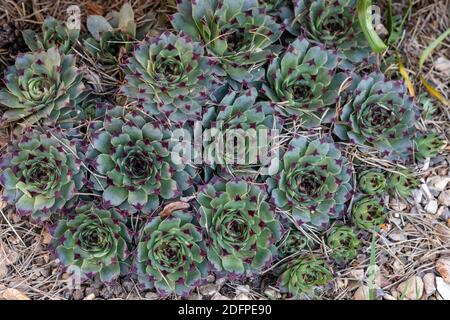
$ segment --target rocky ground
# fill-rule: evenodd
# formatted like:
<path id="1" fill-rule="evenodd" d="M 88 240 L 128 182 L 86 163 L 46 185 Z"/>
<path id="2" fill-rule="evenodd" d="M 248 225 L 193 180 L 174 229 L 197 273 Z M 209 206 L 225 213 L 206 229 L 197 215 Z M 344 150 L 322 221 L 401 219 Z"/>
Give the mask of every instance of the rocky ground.
<path id="1" fill-rule="evenodd" d="M 370 286 L 376 286 L 376 299 L 393 300 L 450 300 L 450 115 L 449 108 L 432 100 L 436 111 L 429 117 L 422 117 L 420 130 L 434 131 L 446 138 L 447 145 L 438 157 L 418 164 L 413 168 L 423 184 L 407 199 L 388 198 L 388 222 L 376 238 L 376 263 L 370 262 L 371 236 L 363 237 L 364 248 L 356 260 L 344 269 L 335 272 L 335 279 L 330 285 L 318 292 L 318 299 L 351 299 L 364 300 L 369 299 L 368 290 Z M 0 202 L 0 299 L 73 299 L 77 300 L 110 299 L 159 299 L 155 292 L 141 291 L 134 279 L 126 278 L 117 283 L 106 285 L 94 282 L 82 284 L 81 289 L 71 290 L 67 285 L 68 274 L 61 270 L 58 261 L 46 250 L 51 237 L 46 226 L 32 224 L 28 220 L 19 218 L 11 208 Z M 417 77 L 419 56 L 429 43 L 450 27 L 450 0 L 422 0 L 414 2 L 413 10 L 399 48 L 400 53 L 413 80 L 418 95 L 425 91 L 420 86 Z M 281 299 L 285 298 L 276 288 L 269 272 L 259 277 L 248 279 L 244 284 L 210 276 L 207 284 L 200 287 L 191 295 L 190 299 L 234 299 L 238 300 Z M 55 15 L 72 2 L 68 1 L 36 1 L 32 12 L 28 12 L 13 1 L 7 0 L 0 3 L 0 21 L 17 18 L 21 23 L 31 25 L 41 22 L 46 13 Z M 448 97 L 450 85 L 450 39 L 446 39 L 425 65 L 427 78 Z M 84 1 L 84 6 L 102 3 L 104 8 L 118 8 L 121 1 Z M 9 138 L 8 127 L 0 130 L 0 146 L 4 146 Z M 383 159 L 363 159 L 366 163 L 376 167 Z M 7 62 L 8 54 L 0 51 L 0 62 Z M 408 1 L 404 0 L 395 9 L 404 8 Z M 135 1 L 138 6 L 146 1 Z M 148 5 L 141 10 L 148 10 Z"/>

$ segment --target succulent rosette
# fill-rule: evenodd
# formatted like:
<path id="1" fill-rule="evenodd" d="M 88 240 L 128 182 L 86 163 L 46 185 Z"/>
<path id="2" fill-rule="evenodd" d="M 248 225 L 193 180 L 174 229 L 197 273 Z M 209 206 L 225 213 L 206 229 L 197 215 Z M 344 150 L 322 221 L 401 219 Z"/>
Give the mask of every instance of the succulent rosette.
<path id="1" fill-rule="evenodd" d="M 363 172 L 359 175 L 359 179 L 358 181 L 360 190 L 364 193 L 369 195 L 373 195 L 383 193 L 386 189 L 386 179 L 384 173 L 376 169 L 370 169 L 372 170 L 367 170 Z"/>
<path id="2" fill-rule="evenodd" d="M 15 64 L 6 70 L 4 79 L 6 88 L 0 91 L 0 104 L 7 107 L 2 119 L 6 122 L 22 121 L 29 125 L 39 121 L 49 125 L 57 122 L 61 125 L 71 122 L 75 110 L 73 106 L 82 93 L 84 86 L 81 81 L 83 76 L 75 64 L 75 57 L 71 55 L 65 55 L 59 52 L 57 48 L 51 48 L 46 51 L 22 54 L 16 58 Z"/>
<path id="3" fill-rule="evenodd" d="M 105 119 L 103 125 L 91 132 L 91 147 L 88 152 L 87 159 L 97 173 L 91 175 L 90 187 L 102 193 L 104 204 L 133 212 L 139 211 L 143 213 L 148 213 L 159 205 L 161 200 L 170 200 L 180 196 L 186 191 L 192 187 L 191 166 L 184 164 L 176 164 L 172 161 L 171 152 L 168 147 L 171 134 L 165 126 L 157 122 L 150 122 L 148 118 L 135 111 L 130 112 L 125 114 L 124 109 L 117 107 L 106 111 Z"/>
<path id="4" fill-rule="evenodd" d="M 343 107 L 339 118 L 335 126 L 335 133 L 341 140 L 348 141 L 360 145 L 364 145 L 373 147 L 380 151 L 383 156 L 389 156 L 398 157 L 403 156 L 408 150 L 412 149 L 412 141 L 417 113 L 417 108 L 414 103 L 413 98 L 408 95 L 405 85 L 402 81 L 389 81 L 380 73 L 372 73 L 371 75 L 361 78 L 355 75 L 353 79 L 353 84 L 354 88 L 350 91 L 350 96 Z"/>
<path id="5" fill-rule="evenodd" d="M 213 178 L 213 180 L 198 193 L 197 200 L 200 204 L 200 217 L 199 222 L 206 234 L 207 258 L 217 272 L 226 272 L 231 275 L 241 276 L 247 272 L 259 272 L 266 266 L 270 264 L 276 253 L 276 243 L 280 237 L 280 225 L 266 200 L 267 196 L 266 192 L 260 187 L 240 179 L 227 182 Z"/>
<path id="6" fill-rule="evenodd" d="M 385 220 L 385 208 L 382 199 L 377 197 L 369 196 L 364 196 L 357 200 L 353 204 L 352 211 L 351 215 L 352 221 L 358 228 L 365 230 L 372 230 L 379 227 Z"/>
<path id="7" fill-rule="evenodd" d="M 204 42 L 209 53 L 219 59 L 227 74 L 234 80 L 240 82 L 259 79 L 263 70 L 259 68 L 265 63 L 267 58 L 271 53 L 269 47 L 279 39 L 284 29 L 271 17 L 265 14 L 265 9 L 258 7 L 258 0 L 225 0 L 221 1 L 211 0 L 192 1 L 182 0 L 177 2 L 178 12 L 170 18 L 175 30 L 186 32 L 195 40 Z"/>
<path id="8" fill-rule="evenodd" d="M 356 8 L 357 0 L 294 0 L 294 11 L 289 15 L 284 16 L 287 21 L 288 31 L 295 35 L 303 33 L 310 39 L 323 44 L 328 48 L 335 48 L 347 63 L 343 64 L 344 67 L 349 68 L 361 62 L 370 55 L 371 49 L 359 24 Z"/>
<path id="9" fill-rule="evenodd" d="M 338 263 L 348 263 L 357 256 L 361 244 L 354 230 L 350 227 L 342 225 L 340 225 L 333 228 L 326 238 L 327 245 L 330 249 L 329 255 Z"/>
<path id="10" fill-rule="evenodd" d="M 188 120 L 201 119 L 201 113 L 204 102 L 210 97 L 217 82 L 210 66 L 212 60 L 204 55 L 203 45 L 197 42 L 193 42 L 190 37 L 171 33 L 167 31 L 158 37 L 150 38 L 139 43 L 135 48 L 134 53 L 125 66 L 126 84 L 122 86 L 121 92 L 151 115 L 163 114 L 172 121 L 181 122 Z"/>
<path id="11" fill-rule="evenodd" d="M 350 199 L 353 190 L 350 182 L 353 170 L 346 159 L 332 142 L 327 142 L 323 138 L 311 141 L 304 137 L 300 137 L 291 140 L 280 164 L 280 169 L 277 175 L 268 179 L 273 201 L 279 209 L 290 212 L 298 224 L 309 223 L 315 226 L 325 228 L 329 223 L 330 218 L 337 218 L 343 215 L 346 201 Z"/>
<path id="12" fill-rule="evenodd" d="M 278 251 L 281 257 L 286 257 L 300 252 L 303 250 L 311 250 L 314 245 L 313 240 L 302 232 L 297 230 L 289 230 L 288 234 L 281 240 L 278 246 Z"/>
<path id="13" fill-rule="evenodd" d="M 277 155 L 272 150 L 282 123 L 271 104 L 267 102 L 256 102 L 258 93 L 254 87 L 240 92 L 230 90 L 218 105 L 208 108 L 203 117 L 203 125 L 206 129 L 204 136 L 204 153 L 208 155 L 206 163 L 214 169 L 219 168 L 225 173 L 230 173 L 235 176 L 244 176 L 267 175 L 273 170 L 274 162 Z"/>
<path id="14" fill-rule="evenodd" d="M 70 29 L 62 22 L 52 17 L 46 17 L 42 26 L 42 32 L 39 34 L 32 30 L 26 30 L 22 33 L 25 42 L 31 51 L 47 50 L 53 47 L 58 47 L 62 53 L 69 53 L 72 51 L 72 47 L 79 37 L 80 29 Z"/>
<path id="15" fill-rule="evenodd" d="M 48 130 L 46 134 L 37 130 L 27 129 L 21 137 L 12 141 L 2 155 L 0 165 L 1 172 L 0 182 L 3 187 L 3 199 L 15 207 L 17 213 L 21 215 L 29 215 L 34 221 L 45 221 L 53 214 L 59 213 L 68 202 L 75 199 L 77 191 L 83 186 L 84 170 L 82 169 L 75 143 L 69 142 L 63 134 L 56 130 Z"/>
<path id="16" fill-rule="evenodd" d="M 390 195 L 393 196 L 407 197 L 410 196 L 413 190 L 418 188 L 421 184 L 418 178 L 414 174 L 411 170 L 407 169 L 400 169 L 395 172 L 390 173 L 387 179 L 387 189 Z"/>
<path id="17" fill-rule="evenodd" d="M 84 203 L 80 202 L 73 212 L 69 213 L 58 222 L 52 233 L 52 240 L 50 244 L 56 255 L 68 272 L 79 278 L 80 280 L 95 277 L 104 282 L 110 282 L 127 273 L 130 267 L 130 252 L 131 238 L 126 226 L 121 215 L 114 209 L 107 210 L 97 207 L 95 203 Z"/>
<path id="18" fill-rule="evenodd" d="M 139 282 L 146 288 L 155 288 L 160 295 L 166 296 L 171 293 L 175 293 L 179 295 L 186 296 L 191 292 L 194 287 L 200 284 L 202 280 L 206 278 L 208 265 L 201 233 L 193 222 L 193 217 L 191 212 L 179 210 L 173 212 L 168 218 L 162 218 L 158 216 L 151 219 L 142 231 L 142 236 L 137 251 L 136 264 Z"/>
<path id="19" fill-rule="evenodd" d="M 284 270 L 280 276 L 278 281 L 280 290 L 283 292 L 288 293 L 295 297 L 305 294 L 311 293 L 316 288 L 327 284 L 332 280 L 333 276 L 330 267 L 325 260 L 316 257 L 312 255 L 307 256 L 303 256 L 293 259 L 284 266 Z"/>
<path id="20" fill-rule="evenodd" d="M 84 46 L 87 52 L 101 65 L 103 69 L 109 73 L 114 73 L 123 59 L 132 49 L 135 42 L 144 38 L 150 25 L 146 24 L 138 28 L 135 21 L 134 12 L 130 3 L 124 3 L 119 12 L 113 10 L 106 18 L 99 15 L 91 15 L 87 17 L 87 28 L 91 36 L 84 40 Z"/>
<path id="21" fill-rule="evenodd" d="M 344 73 L 337 73 L 336 69 L 338 61 L 337 56 L 329 51 L 320 46 L 313 46 L 309 41 L 304 38 L 298 38 L 294 42 L 290 43 L 283 54 L 275 57 L 271 60 L 267 70 L 267 85 L 264 84 L 262 90 L 271 101 L 276 102 L 276 105 L 280 112 L 288 116 L 296 115 L 301 117 L 303 127 L 313 127 L 323 123 L 330 122 L 336 115 L 335 106 L 338 95 L 338 91 L 342 83 L 346 77 Z"/>

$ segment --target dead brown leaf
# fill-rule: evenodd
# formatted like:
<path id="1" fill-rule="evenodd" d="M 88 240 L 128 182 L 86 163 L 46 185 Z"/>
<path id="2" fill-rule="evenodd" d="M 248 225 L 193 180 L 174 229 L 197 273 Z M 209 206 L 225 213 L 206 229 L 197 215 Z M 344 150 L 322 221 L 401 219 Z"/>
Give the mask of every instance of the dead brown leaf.
<path id="1" fill-rule="evenodd" d="M 189 203 L 188 203 L 181 201 L 175 201 L 165 206 L 163 210 L 161 211 L 160 216 L 162 219 L 171 215 L 173 211 L 184 209 L 186 209 L 190 207 Z"/>
<path id="2" fill-rule="evenodd" d="M 46 245 L 50 244 L 50 243 L 52 239 L 52 235 L 49 233 L 48 229 L 47 229 L 43 230 L 43 231 L 41 235 L 42 237 L 42 243 Z"/>
<path id="3" fill-rule="evenodd" d="M 98 15 L 103 16 L 104 14 L 104 9 L 102 5 L 94 3 L 89 2 L 87 3 L 86 3 L 85 7 L 87 15 Z"/>
<path id="4" fill-rule="evenodd" d="M 0 299 L 5 300 L 31 300 L 27 295 L 16 289 L 10 288 L 7 289 L 0 292 Z"/>

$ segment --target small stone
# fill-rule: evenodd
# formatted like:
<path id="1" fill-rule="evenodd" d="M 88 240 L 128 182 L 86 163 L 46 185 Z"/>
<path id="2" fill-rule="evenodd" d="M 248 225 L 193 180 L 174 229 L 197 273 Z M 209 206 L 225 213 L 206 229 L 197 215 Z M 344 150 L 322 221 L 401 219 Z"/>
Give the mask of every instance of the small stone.
<path id="1" fill-rule="evenodd" d="M 438 293 L 441 295 L 444 300 L 450 300 L 450 284 L 446 283 L 441 277 L 436 277 L 436 285 Z"/>
<path id="2" fill-rule="evenodd" d="M 78 289 L 74 291 L 72 296 L 73 296 L 74 301 L 75 300 L 82 300 L 84 295 L 83 292 L 83 290 L 79 289 Z"/>
<path id="3" fill-rule="evenodd" d="M 236 288 L 236 295 L 241 294 L 239 293 L 243 293 L 247 294 L 250 293 L 250 289 L 249 285 L 238 285 Z"/>
<path id="4" fill-rule="evenodd" d="M 351 280 L 356 280 L 360 281 L 364 279 L 365 274 L 364 269 L 353 269 L 349 272 L 349 276 L 353 279 Z"/>
<path id="5" fill-rule="evenodd" d="M 95 295 L 92 293 L 88 295 L 82 300 L 94 300 L 95 299 Z"/>
<path id="6" fill-rule="evenodd" d="M 204 296 L 212 296 L 219 291 L 218 286 L 215 284 L 208 284 L 201 286 L 199 289 L 200 293 Z"/>
<path id="7" fill-rule="evenodd" d="M 450 181 L 450 177 L 447 177 L 435 176 L 428 179 L 427 184 L 429 186 L 430 190 L 435 190 L 439 192 L 441 192 L 445 190 L 447 185 Z"/>
<path id="8" fill-rule="evenodd" d="M 416 204 L 420 204 L 423 198 L 423 191 L 419 189 L 416 189 L 412 191 L 412 196 L 414 200 L 414 201 Z"/>
<path id="9" fill-rule="evenodd" d="M 428 202 L 428 203 L 425 207 L 426 212 L 430 214 L 434 214 L 437 212 L 438 206 L 438 202 L 436 200 L 432 200 Z"/>
<path id="10" fill-rule="evenodd" d="M 94 297 L 98 295 L 99 294 L 99 290 L 93 287 L 89 287 L 85 289 L 85 294 L 88 296 L 92 294 L 93 296 L 94 294 Z"/>
<path id="11" fill-rule="evenodd" d="M 390 205 L 391 209 L 395 210 L 393 211 L 401 212 L 405 209 L 407 208 L 407 204 L 400 200 L 393 198 L 392 200 L 391 198 Z"/>
<path id="12" fill-rule="evenodd" d="M 448 207 L 444 206 L 440 206 L 436 214 L 436 216 L 440 219 L 444 220 L 445 221 L 450 218 L 450 211 Z"/>
<path id="13" fill-rule="evenodd" d="M 450 284 L 450 256 L 448 257 L 442 257 L 436 261 L 436 269 L 437 271 L 441 276 L 444 280 L 446 282 Z"/>
<path id="14" fill-rule="evenodd" d="M 209 274 L 206 279 L 207 282 L 209 283 L 213 283 L 215 280 L 215 276 L 211 274 Z"/>
<path id="15" fill-rule="evenodd" d="M 384 294 L 383 297 L 384 300 L 393 301 L 397 300 L 395 297 L 389 294 Z"/>
<path id="16" fill-rule="evenodd" d="M 213 300 L 231 300 L 228 297 L 224 296 L 219 293 L 217 293 L 210 299 Z"/>
<path id="17" fill-rule="evenodd" d="M 413 276 L 408 279 L 400 284 L 397 288 L 397 290 L 401 296 L 403 296 L 410 300 L 420 300 L 423 294 L 424 286 L 423 282 L 421 278 L 417 276 Z"/>
<path id="18" fill-rule="evenodd" d="M 428 273 L 423 276 L 424 287 L 426 295 L 429 296 L 435 293 L 436 292 L 435 277 L 434 273 Z"/>
<path id="19" fill-rule="evenodd" d="M 270 288 L 267 288 L 264 292 L 264 293 L 268 298 L 273 299 L 277 299 L 281 298 L 281 294 L 275 290 Z"/>
<path id="20" fill-rule="evenodd" d="M 245 294 L 245 293 L 241 293 L 237 295 L 234 300 L 253 300 L 249 297 Z"/>
<path id="21" fill-rule="evenodd" d="M 369 289 L 367 286 L 363 285 L 359 287 L 358 288 L 355 293 L 353 299 L 356 300 L 369 300 Z"/>
<path id="22" fill-rule="evenodd" d="M 436 69 L 440 72 L 448 76 L 450 76 L 450 59 L 449 61 L 446 57 L 440 56 L 442 57 L 438 57 L 434 63 Z"/>
<path id="23" fill-rule="evenodd" d="M 159 297 L 157 293 L 153 292 L 147 292 L 144 297 L 146 298 L 144 299 L 151 300 L 158 300 Z"/>
<path id="24" fill-rule="evenodd" d="M 397 242 L 406 241 L 407 239 L 407 238 L 404 232 L 400 230 L 393 230 L 388 236 L 392 241 Z"/>
<path id="25" fill-rule="evenodd" d="M 441 192 L 438 198 L 439 202 L 443 205 L 449 207 L 450 205 L 450 190 L 446 190 L 442 192 Z"/>

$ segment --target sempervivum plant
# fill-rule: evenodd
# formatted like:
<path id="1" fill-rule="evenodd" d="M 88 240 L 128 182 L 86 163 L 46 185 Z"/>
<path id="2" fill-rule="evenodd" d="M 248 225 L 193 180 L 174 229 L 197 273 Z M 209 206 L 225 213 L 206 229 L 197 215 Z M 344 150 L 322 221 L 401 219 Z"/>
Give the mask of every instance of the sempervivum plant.
<path id="1" fill-rule="evenodd" d="M 330 256 L 338 263 L 348 263 L 357 256 L 360 246 L 360 242 L 355 232 L 351 227 L 341 225 L 333 228 L 327 237 L 326 240 L 327 245 L 330 249 Z"/>
<path id="2" fill-rule="evenodd" d="M 42 26 L 42 33 L 38 34 L 32 30 L 25 30 L 23 33 L 24 40 L 27 45 L 32 51 L 47 50 L 53 47 L 59 47 L 60 51 L 64 53 L 68 53 L 72 51 L 72 45 L 77 41 L 80 30 L 78 29 L 70 29 L 62 22 L 52 17 L 47 17 Z"/>
<path id="3" fill-rule="evenodd" d="M 266 102 L 256 102 L 257 92 L 255 88 L 239 92 L 230 90 L 217 106 L 210 107 L 205 113 L 203 119 L 204 126 L 209 130 L 204 141 L 205 152 L 210 158 L 205 161 L 213 168 L 220 167 L 223 171 L 241 176 L 261 174 L 268 174 L 273 163 L 274 155 L 270 147 L 276 138 L 276 129 L 281 129 L 281 122 L 270 103 Z M 235 145 L 235 137 L 239 143 Z"/>
<path id="4" fill-rule="evenodd" d="M 264 63 L 271 52 L 268 47 L 279 39 L 284 28 L 276 23 L 273 18 L 265 14 L 265 10 L 258 7 L 258 0 L 225 0 L 221 1 L 211 0 L 200 1 L 180 0 L 177 4 L 178 12 L 171 19 L 175 30 L 186 32 L 196 40 L 205 43 L 208 50 L 213 56 L 219 58 L 227 74 L 233 79 L 239 82 L 251 80 L 253 74 Z"/>
<path id="5" fill-rule="evenodd" d="M 378 227 L 385 222 L 385 208 L 383 202 L 380 198 L 376 197 L 368 196 L 364 196 L 359 199 L 353 204 L 352 211 L 351 215 L 353 223 L 359 228 L 365 230 L 371 230 Z"/>
<path id="6" fill-rule="evenodd" d="M 382 193 L 386 190 L 386 179 L 383 173 L 376 169 L 372 169 L 363 172 L 359 175 L 359 179 L 358 181 L 359 185 L 359 189 L 364 193 L 369 195 L 373 195 L 377 194 Z"/>
<path id="7" fill-rule="evenodd" d="M 321 47 L 322 46 L 312 46 L 310 42 L 304 38 L 299 38 L 289 45 L 281 56 L 272 59 L 267 70 L 267 77 L 268 85 L 263 85 L 263 92 L 271 101 L 276 102 L 277 107 L 286 115 L 297 115 L 301 116 L 302 124 L 306 127 L 310 127 L 318 125 L 322 122 L 328 122 L 335 117 L 335 105 L 338 94 L 338 90 L 345 78 L 343 73 L 336 73 L 337 61 L 337 56 Z"/>
<path id="8" fill-rule="evenodd" d="M 415 139 L 415 155 L 417 160 L 423 160 L 426 158 L 431 158 L 436 156 L 445 144 L 443 140 L 437 134 L 433 133 L 432 134 L 422 135 Z"/>
<path id="9" fill-rule="evenodd" d="M 134 53 L 125 66 L 126 83 L 121 90 L 130 100 L 135 102 L 151 115 L 163 114 L 171 120 L 179 122 L 201 118 L 201 109 L 205 100 L 210 97 L 215 81 L 210 64 L 211 60 L 204 55 L 204 49 L 200 43 L 192 41 L 190 37 L 174 34 L 167 31 L 159 37 L 149 38 L 139 43 L 136 47 Z"/>
<path id="10" fill-rule="evenodd" d="M 285 265 L 283 273 L 280 276 L 278 281 L 280 289 L 283 292 L 288 293 L 295 297 L 310 293 L 317 287 L 325 285 L 331 281 L 333 276 L 330 267 L 325 260 L 316 257 L 312 255 L 295 258 Z"/>
<path id="11" fill-rule="evenodd" d="M 206 277 L 208 264 L 205 255 L 202 234 L 192 222 L 193 218 L 192 213 L 179 210 L 174 212 L 167 218 L 155 217 L 143 228 L 141 241 L 138 245 L 136 261 L 139 282 L 146 288 L 155 288 L 159 294 L 165 296 L 171 293 L 175 293 L 179 295 L 185 296 Z"/>
<path id="12" fill-rule="evenodd" d="M 137 39 L 142 39 L 145 35 L 149 26 L 147 25 L 137 28 L 132 7 L 129 3 L 125 3 L 121 8 L 120 12 L 112 11 L 108 19 L 98 15 L 92 15 L 87 17 L 87 28 L 92 36 L 84 40 L 84 47 L 90 55 L 92 55 L 98 63 L 102 66 L 105 71 L 114 73 L 125 56 L 132 48 Z"/>
<path id="13" fill-rule="evenodd" d="M 114 209 L 106 210 L 98 207 L 93 203 L 86 204 L 80 202 L 76 207 L 73 212 L 69 213 L 59 221 L 52 233 L 52 237 L 51 246 L 64 267 L 75 276 L 79 276 L 81 280 L 87 278 L 96 277 L 103 282 L 109 282 L 114 280 L 128 271 L 130 266 L 129 253 L 131 238 L 126 226 L 122 220 L 122 216 Z"/>
<path id="14" fill-rule="evenodd" d="M 400 169 L 396 172 L 390 173 L 387 180 L 387 189 L 390 195 L 393 196 L 397 195 L 401 197 L 407 197 L 411 195 L 412 191 L 420 186 L 420 182 L 418 178 L 408 169 Z"/>
<path id="15" fill-rule="evenodd" d="M 351 91 L 351 95 L 341 111 L 340 118 L 335 126 L 335 132 L 338 137 L 343 140 L 347 140 L 355 144 L 372 146 L 381 152 L 385 156 L 393 155 L 400 156 L 408 150 L 412 149 L 412 140 L 417 113 L 417 109 L 413 101 L 413 97 L 408 96 L 405 85 L 400 81 L 389 81 L 380 73 L 373 73 L 361 79 L 355 75 L 353 81 L 355 87 Z"/>
<path id="16" fill-rule="evenodd" d="M 244 180 L 235 180 L 227 182 L 215 178 L 198 193 L 197 200 L 201 206 L 199 211 L 201 216 L 199 220 L 207 235 L 207 258 L 215 270 L 227 272 L 234 275 L 243 275 L 246 271 L 257 272 L 270 263 L 276 253 L 275 243 L 280 239 L 280 223 L 275 219 L 274 214 L 266 200 L 267 196 L 265 190 Z"/>
<path id="17" fill-rule="evenodd" d="M 313 240 L 302 232 L 297 230 L 290 230 L 288 234 L 281 240 L 278 246 L 278 251 L 281 257 L 286 257 L 299 252 L 303 250 L 308 250 L 312 249 L 314 245 Z"/>
<path id="18" fill-rule="evenodd" d="M 337 218 L 344 213 L 345 203 L 351 196 L 352 188 L 350 181 L 353 170 L 334 144 L 328 142 L 324 139 L 318 139 L 310 142 L 304 137 L 294 139 L 290 142 L 281 162 L 279 173 L 268 181 L 271 187 L 273 200 L 279 209 L 290 212 L 298 224 L 309 223 L 319 227 L 327 227 L 330 218 Z"/>
<path id="19" fill-rule="evenodd" d="M 59 52 L 57 48 L 51 48 L 47 51 L 44 51 L 24 54 L 17 57 L 15 64 L 6 70 L 4 79 L 6 88 L 0 91 L 0 104 L 8 108 L 3 115 L 3 121 L 10 122 L 20 120 L 24 121 L 29 125 L 41 120 L 46 123 L 58 122 L 62 124 L 68 121 L 70 123 L 75 110 L 73 106 L 76 102 L 83 90 L 84 86 L 81 81 L 83 76 L 79 69 L 75 66 L 75 57 L 71 55 L 65 55 Z"/>
<path id="20" fill-rule="evenodd" d="M 309 38 L 319 43 L 323 43 L 328 48 L 336 48 L 345 60 L 351 63 L 359 63 L 369 56 L 371 50 L 359 24 L 358 18 L 356 12 L 356 6 L 357 0 L 295 0 L 293 14 L 289 17 L 288 30 L 296 36 L 303 32 Z M 344 65 L 350 67 L 351 64 Z"/>
<path id="21" fill-rule="evenodd" d="M 77 156 L 77 151 L 74 145 L 58 132 L 49 130 L 45 135 L 39 131 L 29 129 L 23 134 L 20 139 L 11 141 L 1 159 L 1 174 L 0 182 L 3 187 L 3 199 L 15 206 L 16 212 L 22 215 L 29 215 L 36 221 L 47 220 L 51 214 L 60 212 L 67 202 L 75 197 L 75 192 L 81 188 L 84 174 Z"/>
<path id="22" fill-rule="evenodd" d="M 157 122 L 148 122 L 147 118 L 142 116 L 137 112 L 129 112 L 125 114 L 123 108 L 117 107 L 106 111 L 104 124 L 92 132 L 91 139 L 91 147 L 88 153 L 87 158 L 98 174 L 90 176 L 91 187 L 98 191 L 102 192 L 103 199 L 107 205 L 117 206 L 132 212 L 140 211 L 146 213 L 156 208 L 159 204 L 161 199 L 168 200 L 181 196 L 183 191 L 191 187 L 191 177 L 186 171 L 190 168 L 182 164 L 175 164 L 171 159 L 171 153 L 168 148 L 171 135 L 165 127 Z"/>

